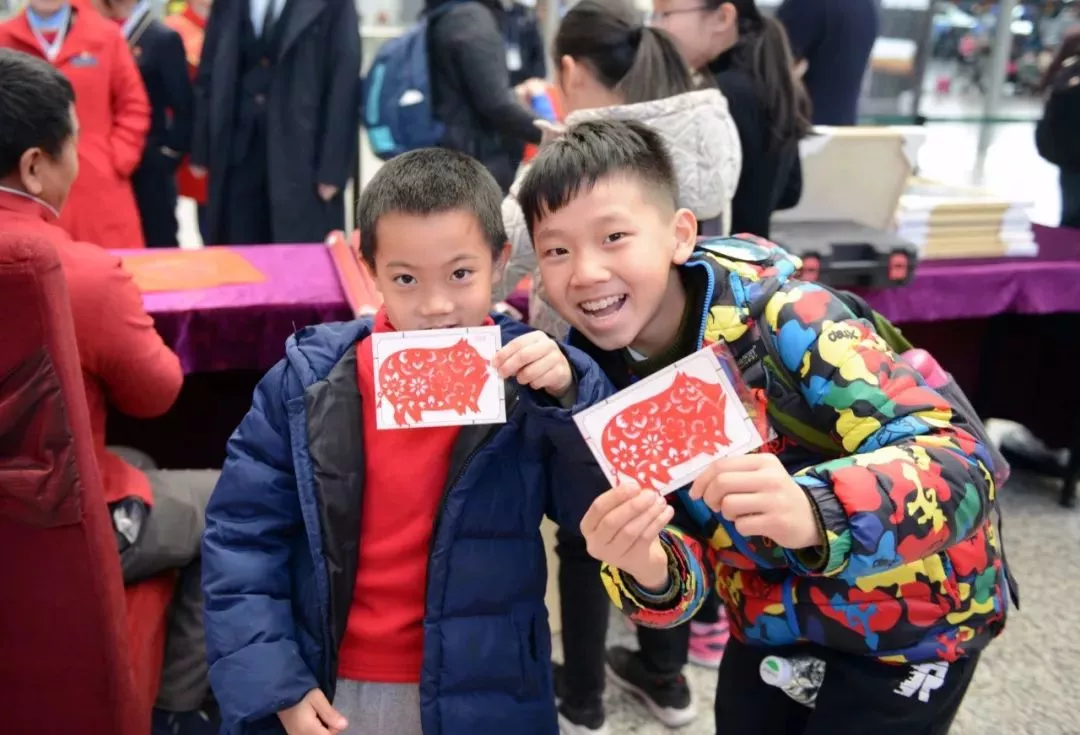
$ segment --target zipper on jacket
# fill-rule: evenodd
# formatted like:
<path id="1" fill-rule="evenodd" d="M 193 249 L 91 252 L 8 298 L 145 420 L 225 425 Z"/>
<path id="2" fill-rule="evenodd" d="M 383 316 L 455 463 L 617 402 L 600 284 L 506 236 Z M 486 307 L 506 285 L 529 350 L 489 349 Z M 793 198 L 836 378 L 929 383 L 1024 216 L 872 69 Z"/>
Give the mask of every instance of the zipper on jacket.
<path id="1" fill-rule="evenodd" d="M 463 477 L 476 455 L 489 444 L 496 432 L 492 436 L 480 443 L 471 451 L 462 464 L 452 482 L 446 484 L 441 496 L 436 515 L 433 521 L 431 538 L 429 545 L 425 586 L 425 618 L 427 609 L 427 598 L 431 580 L 430 568 L 438 532 L 449 496 L 453 489 Z M 511 419 L 515 414 L 519 406 L 519 402 L 515 392 L 512 408 L 506 416 L 506 424 L 509 424 Z"/>

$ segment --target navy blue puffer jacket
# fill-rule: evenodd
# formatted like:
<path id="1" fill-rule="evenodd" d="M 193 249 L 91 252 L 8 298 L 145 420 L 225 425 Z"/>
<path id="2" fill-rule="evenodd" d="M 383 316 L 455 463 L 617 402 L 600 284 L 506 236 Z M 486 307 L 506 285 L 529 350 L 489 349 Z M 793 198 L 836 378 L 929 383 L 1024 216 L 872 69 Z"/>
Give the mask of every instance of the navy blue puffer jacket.
<path id="1" fill-rule="evenodd" d="M 393 492 L 393 488 L 365 488 L 362 410 L 356 375 L 356 343 L 371 332 L 369 320 L 305 328 L 288 340 L 285 359 L 269 371 L 256 390 L 252 408 L 230 440 L 226 465 L 208 508 L 202 562 L 210 678 L 225 721 L 225 734 L 283 733 L 275 713 L 293 705 L 316 686 L 334 698 L 338 653 L 354 591 L 362 492 Z M 608 486 L 571 419 L 571 413 L 610 395 L 611 386 L 592 361 L 571 347 L 567 349 L 577 380 L 577 406 L 567 411 L 508 381 L 506 424 L 463 427 L 456 442 L 429 558 L 423 663 L 420 686 L 424 735 L 502 734 L 553 735 L 557 730 L 550 673 L 550 635 L 545 604 L 546 557 L 538 525 L 545 513 L 567 528 L 576 528 L 589 503 Z M 497 316 L 505 344 L 529 328 Z"/>

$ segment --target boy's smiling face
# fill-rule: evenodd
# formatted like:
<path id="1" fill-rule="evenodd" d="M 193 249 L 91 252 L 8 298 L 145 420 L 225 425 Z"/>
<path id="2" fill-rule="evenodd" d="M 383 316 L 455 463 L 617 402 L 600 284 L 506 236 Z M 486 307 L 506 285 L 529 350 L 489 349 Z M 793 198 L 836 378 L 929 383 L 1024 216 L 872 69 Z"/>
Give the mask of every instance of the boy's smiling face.
<path id="1" fill-rule="evenodd" d="M 479 221 L 475 215 L 465 210 L 450 210 L 427 215 L 420 215 L 392 212 L 379 217 L 376 227 L 375 267 L 369 270 L 383 298 L 388 318 L 398 331 L 481 326 L 491 310 L 492 288 L 502 270 L 496 263 Z M 505 247 L 499 260 L 506 258 L 507 251 Z"/>
<path id="2" fill-rule="evenodd" d="M 661 195 L 632 174 L 618 174 L 601 179 L 591 188 L 583 187 L 573 199 L 553 213 L 546 213 L 534 226 L 534 244 L 548 301 L 570 324 L 601 349 L 612 350 L 630 347 L 649 356 L 664 351 L 676 338 L 687 300 L 674 265 L 683 264 L 693 251 L 697 230 L 696 220 L 687 209 L 675 210 Z"/>

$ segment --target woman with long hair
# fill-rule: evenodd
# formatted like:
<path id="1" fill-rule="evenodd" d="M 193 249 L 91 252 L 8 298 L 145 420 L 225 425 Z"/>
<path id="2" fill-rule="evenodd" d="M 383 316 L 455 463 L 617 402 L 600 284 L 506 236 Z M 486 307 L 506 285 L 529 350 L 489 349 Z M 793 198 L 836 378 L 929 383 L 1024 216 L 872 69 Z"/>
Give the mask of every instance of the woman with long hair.
<path id="1" fill-rule="evenodd" d="M 558 84 L 568 114 L 567 125 L 598 119 L 634 120 L 646 123 L 661 134 L 673 156 L 679 187 L 679 205 L 694 211 L 703 234 L 726 234 L 730 228 L 731 206 L 742 165 L 739 137 L 726 97 L 710 83 L 700 85 L 668 33 L 643 24 L 641 14 L 626 0 L 583 0 L 572 7 L 560 25 L 552 47 Z M 599 562 L 589 556 L 576 529 L 561 530 L 557 534 L 564 666 L 557 670 L 555 687 L 560 697 L 560 730 L 563 735 L 605 733 L 607 729 L 602 701 L 605 679 L 605 644 L 610 604 L 600 580 Z M 655 693 L 657 716 L 669 726 L 685 725 L 695 717 L 689 689 L 680 672 L 687 661 L 689 626 L 677 631 L 638 630 L 639 645 L 662 670 L 656 680 L 665 683 L 662 693 Z M 513 252 L 503 283 L 511 288 L 537 265 L 526 223 L 515 198 L 504 201 L 503 213 Z M 544 301 L 543 283 L 534 272 L 529 323 L 560 337 L 568 326 Z M 714 666 L 718 665 L 722 642 L 711 651 Z M 710 630 L 723 627 L 714 608 Z"/>
<path id="2" fill-rule="evenodd" d="M 796 206 L 801 195 L 802 180 L 797 143 L 811 131 L 811 108 L 808 95 L 794 71 L 794 61 L 784 29 L 776 19 L 762 15 L 753 0 L 653 0 L 652 23 L 670 33 L 693 70 L 712 77 L 729 102 L 738 131 L 743 153 L 742 173 L 733 202 L 732 231 L 768 237 L 772 212 Z"/>
<path id="3" fill-rule="evenodd" d="M 1080 50 L 1080 29 L 1075 29 L 1065 36 L 1056 55 L 1044 74 L 1040 87 L 1046 95 L 1044 114 L 1036 129 L 1036 142 L 1038 151 L 1043 158 L 1059 167 L 1062 205 L 1061 227 L 1080 228 Z"/>

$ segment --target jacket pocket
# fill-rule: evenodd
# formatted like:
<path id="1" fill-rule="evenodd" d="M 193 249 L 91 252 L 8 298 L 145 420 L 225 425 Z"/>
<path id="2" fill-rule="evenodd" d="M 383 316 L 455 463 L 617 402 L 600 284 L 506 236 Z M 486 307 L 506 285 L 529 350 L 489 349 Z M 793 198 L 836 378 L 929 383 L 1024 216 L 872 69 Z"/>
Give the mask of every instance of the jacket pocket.
<path id="1" fill-rule="evenodd" d="M 547 672 L 550 668 L 550 634 L 544 621 L 532 605 L 519 608 L 513 613 L 513 624 L 518 641 L 518 647 L 521 663 L 521 680 L 517 695 L 523 699 L 534 699 L 540 697 L 544 691 L 549 674 Z"/>
<path id="2" fill-rule="evenodd" d="M 72 433 L 68 423 L 68 411 L 59 378 L 47 351 L 41 349 L 31 354 L 6 375 L 0 375 L 0 461 L 0 516 L 22 524 L 43 528 L 52 528 L 76 524 L 81 520 L 81 497 L 82 489 Z"/>

